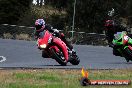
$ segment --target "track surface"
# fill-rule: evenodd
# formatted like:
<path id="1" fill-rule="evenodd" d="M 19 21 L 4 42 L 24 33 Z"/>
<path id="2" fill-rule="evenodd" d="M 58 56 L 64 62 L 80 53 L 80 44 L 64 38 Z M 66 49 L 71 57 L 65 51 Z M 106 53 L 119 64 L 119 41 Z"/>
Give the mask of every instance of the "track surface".
<path id="1" fill-rule="evenodd" d="M 74 66 L 69 63 L 68 64 L 67 66 L 60 66 L 55 60 L 48 58 L 42 58 L 41 55 L 41 51 L 37 49 L 36 44 L 34 41 L 28 42 L 30 41 L 16 40 L 4 39 L 0 39 L 0 68 L 36 68 L 69 68 L 67 69 L 76 68 L 80 68 L 84 67 L 88 69 L 121 69 L 132 68 L 132 62 L 127 63 L 124 58 L 112 55 L 112 49 L 108 47 L 98 46 L 80 45 L 74 45 L 75 50 L 76 50 L 78 55 L 80 58 L 80 64 L 76 66 Z"/>

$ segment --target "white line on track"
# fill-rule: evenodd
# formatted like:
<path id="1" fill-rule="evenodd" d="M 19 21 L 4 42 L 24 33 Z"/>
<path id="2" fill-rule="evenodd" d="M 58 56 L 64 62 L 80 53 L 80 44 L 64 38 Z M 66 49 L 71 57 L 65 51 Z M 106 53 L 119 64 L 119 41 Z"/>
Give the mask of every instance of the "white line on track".
<path id="1" fill-rule="evenodd" d="M 2 56 L 0 56 L 0 58 L 2 58 L 0 61 L 1 62 L 2 62 L 6 61 L 6 57 Z"/>

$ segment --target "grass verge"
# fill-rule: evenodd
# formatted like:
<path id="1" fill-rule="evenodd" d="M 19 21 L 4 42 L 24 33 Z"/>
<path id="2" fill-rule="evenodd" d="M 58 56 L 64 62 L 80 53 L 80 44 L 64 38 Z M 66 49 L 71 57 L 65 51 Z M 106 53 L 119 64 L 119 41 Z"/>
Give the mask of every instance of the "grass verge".
<path id="1" fill-rule="evenodd" d="M 69 70 L 51 69 L 38 69 L 34 70 L 1 70 L 0 73 L 0 88 L 84 88 L 84 87 L 80 85 L 79 79 L 82 77 L 81 73 L 81 69 L 79 70 Z M 114 79 L 121 80 L 119 79 L 126 80 L 132 80 L 132 69 L 127 69 L 123 70 L 88 70 L 89 74 L 89 79 L 95 80 L 98 79 L 102 80 L 105 79 Z M 124 86 L 121 85 L 117 86 L 105 86 L 97 85 L 95 86 L 87 86 L 87 88 L 121 88 L 132 88 L 132 85 L 128 85 Z"/>

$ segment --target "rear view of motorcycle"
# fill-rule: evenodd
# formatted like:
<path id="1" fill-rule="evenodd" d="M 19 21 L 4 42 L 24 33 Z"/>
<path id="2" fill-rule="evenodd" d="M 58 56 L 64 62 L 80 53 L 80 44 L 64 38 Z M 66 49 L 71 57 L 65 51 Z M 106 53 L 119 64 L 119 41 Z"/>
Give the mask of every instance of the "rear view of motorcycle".
<path id="1" fill-rule="evenodd" d="M 113 54 L 117 56 L 121 56 L 125 58 L 128 63 L 131 59 L 132 62 L 132 39 L 128 36 L 126 31 L 121 31 L 123 32 L 116 32 L 118 33 L 114 34 L 114 38 L 112 42 L 114 46 L 113 49 Z"/>
<path id="2" fill-rule="evenodd" d="M 42 57 L 45 58 L 51 58 L 56 60 L 59 64 L 63 66 L 67 65 L 68 61 L 69 62 L 73 65 L 78 65 L 80 61 L 80 60 L 77 55 L 78 54 L 71 54 L 68 49 L 68 48 L 64 42 L 59 38 L 55 36 L 55 35 L 51 33 L 47 30 L 46 30 L 39 35 L 41 35 L 38 39 L 38 47 L 41 51 L 42 49 Z"/>

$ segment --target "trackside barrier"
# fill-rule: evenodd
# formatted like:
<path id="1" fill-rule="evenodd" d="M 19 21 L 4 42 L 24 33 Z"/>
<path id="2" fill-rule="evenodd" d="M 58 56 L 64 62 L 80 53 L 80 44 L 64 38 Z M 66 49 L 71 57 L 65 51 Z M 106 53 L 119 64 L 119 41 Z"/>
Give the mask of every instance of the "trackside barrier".
<path id="1" fill-rule="evenodd" d="M 34 27 L 30 27 L 18 25 L 5 24 L 1 24 L 0 27 L 0 38 L 7 39 L 14 39 L 25 40 L 32 41 L 30 40 L 35 40 L 34 37 L 34 29 L 35 29 Z M 66 32 L 68 33 L 64 33 L 69 40 L 72 40 L 72 43 L 76 44 L 87 45 L 107 45 L 107 41 L 105 40 L 105 36 L 104 34 L 90 33 L 82 32 L 70 31 Z M 71 36 L 72 32 L 74 32 L 74 36 L 72 39 Z M 62 30 L 58 30 L 62 32 L 64 31 Z"/>

